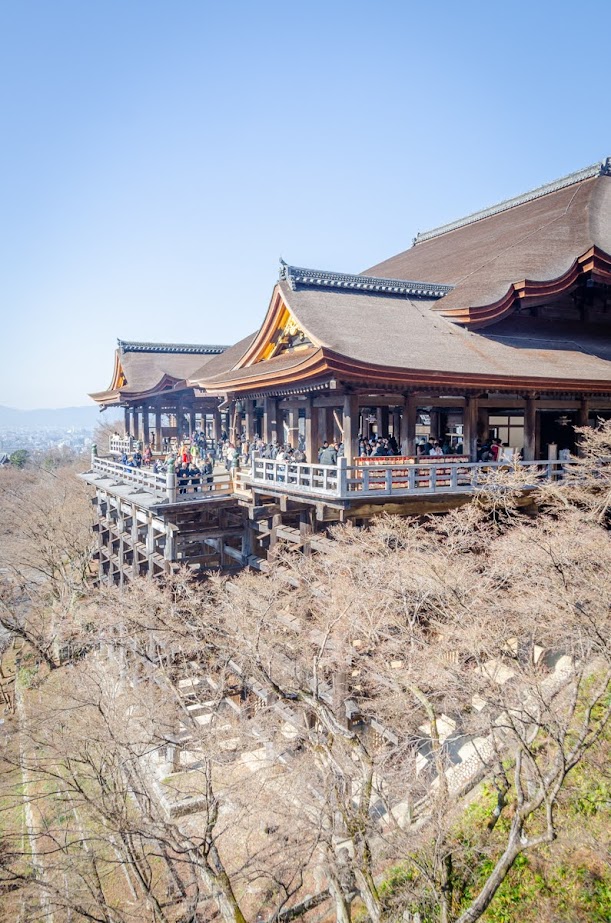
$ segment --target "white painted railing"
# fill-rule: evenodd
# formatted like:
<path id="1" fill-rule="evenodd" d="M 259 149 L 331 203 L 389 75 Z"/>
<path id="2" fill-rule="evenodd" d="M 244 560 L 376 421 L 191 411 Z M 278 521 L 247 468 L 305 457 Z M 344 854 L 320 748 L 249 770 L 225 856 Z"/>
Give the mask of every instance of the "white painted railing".
<path id="1" fill-rule="evenodd" d="M 156 472 L 151 468 L 143 467 L 137 468 L 93 454 L 91 463 L 92 471 L 102 477 L 111 478 L 115 486 L 132 485 L 159 497 L 162 501 L 177 502 L 198 499 L 204 500 L 218 493 L 229 494 L 232 490 L 232 482 L 229 474 L 216 474 L 210 483 L 205 475 L 182 477 L 171 468 L 166 472 Z"/>
<path id="2" fill-rule="evenodd" d="M 457 463 L 439 462 L 362 465 L 348 466 L 345 459 L 340 458 L 337 465 L 313 465 L 259 458 L 254 458 L 250 473 L 242 481 L 254 488 L 274 488 L 290 494 L 304 494 L 353 500 L 358 497 L 405 496 L 416 494 L 463 493 L 480 489 L 496 470 L 511 470 L 513 465 L 506 461 L 478 463 L 463 462 Z M 562 479 L 571 462 L 562 460 L 538 460 L 515 463 L 516 471 L 528 474 L 523 484 L 524 488 L 539 486 L 542 481 Z"/>

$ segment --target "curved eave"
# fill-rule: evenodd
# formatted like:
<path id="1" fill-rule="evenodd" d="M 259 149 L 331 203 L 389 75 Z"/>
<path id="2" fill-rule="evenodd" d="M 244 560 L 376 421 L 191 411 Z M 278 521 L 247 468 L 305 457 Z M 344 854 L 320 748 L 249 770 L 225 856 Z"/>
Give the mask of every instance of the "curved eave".
<path id="1" fill-rule="evenodd" d="M 247 378 L 241 377 L 233 379 L 229 376 L 221 382 L 210 383 L 210 389 L 218 392 L 238 394 L 304 384 L 326 378 L 336 378 L 348 383 L 359 383 L 415 390 L 448 388 L 466 391 L 530 391 L 596 393 L 611 393 L 611 380 L 562 379 L 539 376 L 522 376 L 456 373 L 444 371 L 408 369 L 389 366 L 372 365 L 355 360 L 325 348 L 320 348 L 303 362 L 288 369 L 265 374 L 265 362 L 259 363 L 255 374 Z"/>
<path id="2" fill-rule="evenodd" d="M 581 276 L 590 273 L 595 281 L 611 285 L 611 257 L 597 247 L 593 247 L 576 259 L 567 272 L 554 279 L 542 281 L 524 280 L 512 284 L 503 297 L 491 304 L 467 307 L 444 308 L 443 301 L 433 309 L 449 319 L 473 330 L 480 329 L 496 323 L 513 313 L 518 302 L 522 301 L 532 305 L 546 302 L 563 294 L 570 290 Z"/>
<path id="3" fill-rule="evenodd" d="M 165 373 L 160 380 L 151 388 L 139 391 L 131 391 L 125 387 L 103 392 L 93 393 L 89 395 L 95 402 L 106 406 L 119 405 L 152 398 L 158 396 L 166 396 L 182 390 L 192 390 L 184 379 L 178 379 Z"/>

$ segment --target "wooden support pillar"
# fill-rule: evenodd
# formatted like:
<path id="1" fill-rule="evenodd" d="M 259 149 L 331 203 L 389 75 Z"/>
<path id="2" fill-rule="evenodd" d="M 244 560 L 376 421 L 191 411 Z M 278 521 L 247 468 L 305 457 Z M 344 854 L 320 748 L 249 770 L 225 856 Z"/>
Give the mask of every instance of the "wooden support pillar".
<path id="1" fill-rule="evenodd" d="M 299 410 L 295 407 L 290 407 L 287 412 L 286 418 L 287 420 L 287 442 L 291 447 L 295 449 L 298 447 L 299 435 Z"/>
<path id="2" fill-rule="evenodd" d="M 155 550 L 155 535 L 152 516 L 150 513 L 147 518 L 146 554 L 147 556 L 147 576 L 152 577 L 154 573 L 154 561 L 153 557 Z"/>
<path id="3" fill-rule="evenodd" d="M 163 441 L 162 432 L 162 415 L 161 410 L 157 408 L 155 412 L 155 448 L 157 452 L 161 452 L 162 448 Z"/>
<path id="4" fill-rule="evenodd" d="M 132 406 L 131 410 L 132 420 L 131 430 L 131 434 L 134 439 L 139 439 L 139 424 L 138 409 L 136 406 Z"/>
<path id="5" fill-rule="evenodd" d="M 177 397 L 176 408 L 176 435 L 178 442 L 180 442 L 184 433 L 184 409 L 181 400 Z"/>
<path id="6" fill-rule="evenodd" d="M 350 393 L 345 395 L 343 407 L 343 433 L 344 455 L 349 466 L 353 464 L 354 460 L 358 455 L 358 432 L 359 410 L 358 395 Z"/>
<path id="7" fill-rule="evenodd" d="M 313 509 L 302 511 L 299 516 L 299 525 L 300 537 L 302 544 L 302 553 L 306 556 L 311 556 L 311 536 L 313 531 L 314 519 Z"/>
<path id="8" fill-rule="evenodd" d="M 270 444 L 278 441 L 278 403 L 276 399 L 271 397 L 264 397 L 264 431 L 263 438 L 265 442 Z"/>
<path id="9" fill-rule="evenodd" d="M 381 416 L 381 435 L 384 437 L 388 437 L 389 433 L 389 406 L 384 406 L 379 409 Z"/>
<path id="10" fill-rule="evenodd" d="M 144 447 L 150 440 L 149 415 L 148 405 L 142 405 L 142 434 L 141 439 Z"/>
<path id="11" fill-rule="evenodd" d="M 416 454 L 416 434 L 417 412 L 417 404 L 415 395 L 410 394 L 405 396 L 401 418 L 400 429 L 400 450 L 402 455 L 412 456 Z"/>
<path id="12" fill-rule="evenodd" d="M 332 443 L 335 441 L 335 413 L 334 408 L 328 406 L 325 410 L 325 427 L 324 438 L 327 442 Z"/>
<path id="13" fill-rule="evenodd" d="M 587 397 L 583 396 L 580 401 L 577 417 L 577 426 L 581 427 L 585 427 L 589 425 L 589 401 Z M 580 434 L 577 434 L 577 454 L 582 455 L 582 450 L 580 446 L 581 440 L 582 438 Z"/>
<path id="14" fill-rule="evenodd" d="M 245 407 L 244 418 L 244 430 L 246 439 L 250 442 L 254 439 L 254 403 L 251 399 L 244 402 Z"/>
<path id="15" fill-rule="evenodd" d="M 476 397 L 466 395 L 463 416 L 463 453 L 469 455 L 470 461 L 477 462 L 477 431 L 478 409 L 478 401 Z"/>
<path id="16" fill-rule="evenodd" d="M 534 460 L 536 451 L 536 426 L 537 418 L 535 397 L 528 397 L 525 399 L 524 414 L 524 460 Z"/>
<path id="17" fill-rule="evenodd" d="M 582 427 L 584 426 L 588 426 L 589 420 L 589 412 L 590 408 L 589 401 L 587 397 L 582 397 L 580 401 L 578 412 L 577 421 L 577 425 Z"/>
<path id="18" fill-rule="evenodd" d="M 137 545 L 138 541 L 138 531 L 137 508 L 135 504 L 132 504 L 131 509 L 132 526 L 131 527 L 132 560 L 132 579 L 136 579 L 139 575 L 139 567 L 138 562 L 139 558 Z"/>
<path id="19" fill-rule="evenodd" d="M 489 431 L 489 412 L 488 408 L 478 407 L 477 428 L 477 436 L 480 440 L 485 441 L 488 439 Z"/>
<path id="20" fill-rule="evenodd" d="M 217 407 L 213 412 L 213 426 L 212 433 L 215 444 L 219 443 L 221 439 L 222 429 L 221 414 Z"/>
<path id="21" fill-rule="evenodd" d="M 193 406 L 189 410 L 189 435 L 192 436 L 195 432 L 197 427 L 196 424 L 196 412 Z"/>
<path id="22" fill-rule="evenodd" d="M 319 414 L 318 409 L 313 406 L 313 399 L 309 395 L 306 400 L 305 413 L 305 445 L 306 461 L 310 464 L 316 464 L 318 460 L 318 452 L 320 445 L 318 428 L 319 420 Z"/>
<path id="23" fill-rule="evenodd" d="M 439 439 L 439 413 L 436 409 L 432 409 L 429 414 L 430 418 L 430 440 Z"/>
<path id="24" fill-rule="evenodd" d="M 124 411 L 124 427 L 125 434 L 128 438 L 132 435 L 131 431 L 130 408 L 125 406 Z"/>

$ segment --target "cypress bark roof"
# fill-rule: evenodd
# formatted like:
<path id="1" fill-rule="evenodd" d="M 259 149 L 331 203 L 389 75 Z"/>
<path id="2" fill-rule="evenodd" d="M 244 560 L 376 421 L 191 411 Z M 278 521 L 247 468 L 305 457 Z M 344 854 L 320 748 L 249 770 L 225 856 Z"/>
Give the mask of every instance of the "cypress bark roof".
<path id="1" fill-rule="evenodd" d="M 570 271 L 575 261 L 594 248 L 611 256 L 611 166 L 609 159 L 604 163 L 580 172 L 457 222 L 419 236 L 411 248 L 366 270 L 366 275 L 390 278 L 414 278 L 451 284 L 453 288 L 434 309 L 447 316 L 457 316 L 467 323 L 466 313 L 469 309 L 494 305 L 504 299 L 512 286 L 525 280 L 548 281 L 557 279 Z"/>

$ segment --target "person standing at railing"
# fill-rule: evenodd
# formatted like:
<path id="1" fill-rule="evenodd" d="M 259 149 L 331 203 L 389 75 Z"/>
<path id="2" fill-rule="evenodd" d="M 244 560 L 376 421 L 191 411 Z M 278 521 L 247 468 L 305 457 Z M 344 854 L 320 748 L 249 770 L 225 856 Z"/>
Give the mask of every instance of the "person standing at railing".
<path id="1" fill-rule="evenodd" d="M 337 443 L 332 446 L 326 445 L 319 454 L 319 463 L 322 465 L 337 465 L 338 453 L 339 446 Z"/>
<path id="2" fill-rule="evenodd" d="M 214 469 L 212 456 L 208 453 L 205 458 L 204 462 L 202 466 L 202 474 L 204 479 L 207 486 L 208 491 L 211 491 L 213 486 L 213 473 Z"/>

